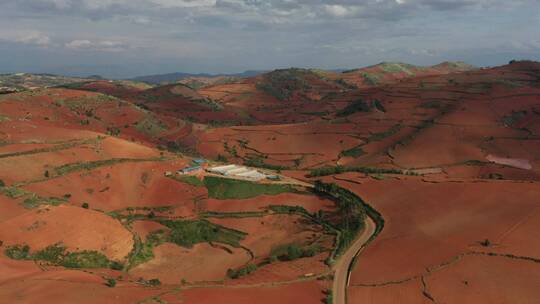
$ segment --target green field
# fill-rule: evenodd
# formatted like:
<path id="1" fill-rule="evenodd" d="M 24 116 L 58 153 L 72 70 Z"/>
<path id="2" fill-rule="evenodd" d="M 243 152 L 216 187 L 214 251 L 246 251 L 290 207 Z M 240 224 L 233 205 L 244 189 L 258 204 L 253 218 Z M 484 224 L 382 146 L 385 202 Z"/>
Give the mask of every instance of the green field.
<path id="1" fill-rule="evenodd" d="M 281 193 L 292 192 L 295 190 L 289 185 L 268 184 L 262 184 L 246 181 L 207 176 L 204 180 L 204 184 L 208 190 L 209 197 L 217 199 L 245 199 L 255 197 L 261 195 L 276 195 Z"/>

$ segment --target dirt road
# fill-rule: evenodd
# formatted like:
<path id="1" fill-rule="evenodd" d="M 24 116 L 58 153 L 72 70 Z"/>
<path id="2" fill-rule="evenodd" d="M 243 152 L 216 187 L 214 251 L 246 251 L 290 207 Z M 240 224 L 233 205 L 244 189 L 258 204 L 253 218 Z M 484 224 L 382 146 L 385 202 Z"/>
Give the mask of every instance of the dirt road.
<path id="1" fill-rule="evenodd" d="M 333 304 L 346 304 L 347 302 L 346 296 L 349 279 L 349 275 L 348 270 L 355 257 L 361 252 L 367 242 L 375 232 L 376 226 L 371 218 L 366 217 L 365 228 L 361 235 L 359 236 L 349 248 L 340 258 L 333 267 L 335 271 L 332 292 L 333 290 Z"/>

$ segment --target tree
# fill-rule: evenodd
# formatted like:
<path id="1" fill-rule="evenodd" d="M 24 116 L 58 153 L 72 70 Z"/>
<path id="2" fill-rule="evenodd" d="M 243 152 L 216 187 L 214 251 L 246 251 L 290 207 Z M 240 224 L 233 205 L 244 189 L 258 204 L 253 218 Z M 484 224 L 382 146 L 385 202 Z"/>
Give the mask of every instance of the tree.
<path id="1" fill-rule="evenodd" d="M 44 173 L 44 176 L 47 178 L 49 178 L 50 175 L 48 170 L 47 169 Z"/>
<path id="2" fill-rule="evenodd" d="M 287 247 L 287 256 L 289 260 L 294 260 L 302 257 L 302 251 L 300 247 L 298 245 L 292 244 Z"/>
<path id="3" fill-rule="evenodd" d="M 0 181 L 0 187 L 5 187 L 5 183 L 1 178 Z"/>

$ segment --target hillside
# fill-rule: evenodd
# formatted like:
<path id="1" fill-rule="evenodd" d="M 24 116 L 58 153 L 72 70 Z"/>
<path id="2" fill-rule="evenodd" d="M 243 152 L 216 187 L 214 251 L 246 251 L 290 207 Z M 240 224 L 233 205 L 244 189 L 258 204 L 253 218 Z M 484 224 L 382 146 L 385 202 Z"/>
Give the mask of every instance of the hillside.
<path id="1" fill-rule="evenodd" d="M 445 63 L 430 67 L 388 63 L 341 73 L 303 69 L 282 69 L 247 78 L 195 87 L 180 83 L 152 86 L 130 81 L 84 80 L 57 87 L 0 95 L 0 272 L 0 302 L 44 302 L 187 303 L 336 303 L 345 297 L 349 303 L 479 303 L 499 301 L 533 303 L 539 298 L 540 248 L 536 233 L 540 228 L 540 62 L 518 61 L 501 67 L 474 69 L 462 63 Z M 228 168 L 222 175 L 196 168 L 203 158 L 211 168 L 231 164 L 249 166 Z M 255 182 L 239 175 L 256 170 L 268 177 Z M 364 73 L 377 76 L 377 84 L 365 83 Z M 189 166 L 186 174 L 175 173 Z"/>
<path id="2" fill-rule="evenodd" d="M 198 79 L 208 81 L 215 81 L 212 79 L 235 78 L 240 78 L 253 77 L 263 72 L 260 71 L 246 71 L 241 73 L 225 74 L 213 74 L 197 73 L 199 74 L 177 72 L 175 73 L 161 74 L 141 76 L 130 79 L 139 82 L 143 82 L 154 85 L 167 84 L 180 82 L 191 79 Z"/>
<path id="3" fill-rule="evenodd" d="M 382 85 L 394 83 L 404 79 L 416 77 L 440 75 L 457 72 L 471 71 L 476 68 L 463 62 L 446 62 L 431 66 L 426 67 L 396 62 L 384 62 L 376 65 L 358 69 L 349 70 L 338 74 L 328 72 L 326 76 L 339 82 L 344 82 L 353 86 L 360 88 L 372 87 Z"/>
<path id="4" fill-rule="evenodd" d="M 20 73 L 15 74 L 0 74 L 0 91 L 8 92 L 9 91 L 13 92 L 27 90 L 42 88 L 52 87 L 74 83 L 79 82 L 87 80 L 82 78 L 61 76 L 48 74 L 38 74 Z"/>

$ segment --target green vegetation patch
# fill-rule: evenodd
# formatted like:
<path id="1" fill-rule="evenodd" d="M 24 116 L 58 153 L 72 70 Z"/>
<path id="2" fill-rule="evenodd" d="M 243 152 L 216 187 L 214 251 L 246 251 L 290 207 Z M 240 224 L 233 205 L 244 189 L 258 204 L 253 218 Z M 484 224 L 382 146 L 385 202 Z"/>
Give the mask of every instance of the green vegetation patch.
<path id="1" fill-rule="evenodd" d="M 256 84 L 256 88 L 273 96 L 282 101 L 289 100 L 295 91 L 303 91 L 311 88 L 310 84 L 304 79 L 308 76 L 312 75 L 320 79 L 318 75 L 309 70 L 304 69 L 292 68 L 290 69 L 286 69 L 276 70 L 265 75 L 265 82 L 260 82 Z"/>
<path id="2" fill-rule="evenodd" d="M 136 236 L 135 240 L 134 247 L 128 258 L 129 262 L 129 268 L 132 268 L 151 260 L 155 257 L 153 252 L 154 248 L 162 244 L 166 241 L 166 235 L 164 230 L 157 230 L 147 235 L 145 242 L 142 242 L 140 238 Z"/>
<path id="3" fill-rule="evenodd" d="M 376 237 L 382 230 L 384 226 L 384 220 L 380 213 L 364 202 L 362 199 L 352 192 L 333 183 L 324 183 L 320 181 L 316 181 L 314 187 L 315 193 L 332 197 L 337 203 L 339 216 L 340 220 L 335 227 L 339 230 L 339 233 L 335 250 L 327 262 L 331 264 L 335 257 L 341 255 L 349 246 L 354 240 L 361 229 L 363 229 L 366 216 L 372 218 L 376 225 L 376 230 L 370 240 Z"/>
<path id="4" fill-rule="evenodd" d="M 341 152 L 341 156 L 349 157 L 353 157 L 356 158 L 366 154 L 364 150 L 363 151 L 362 146 L 357 146 L 350 149 L 346 150 L 345 150 Z"/>
<path id="5" fill-rule="evenodd" d="M 395 134 L 400 131 L 403 127 L 403 125 L 399 124 L 395 124 L 397 125 L 394 125 L 387 130 L 382 132 L 376 133 L 371 134 L 367 140 L 369 142 L 375 141 L 379 141 L 391 136 Z"/>
<path id="6" fill-rule="evenodd" d="M 233 269 L 228 269 L 227 272 L 227 276 L 232 279 L 237 279 L 247 275 L 257 270 L 258 266 L 254 264 L 249 264 L 245 266 L 235 270 Z"/>
<path id="7" fill-rule="evenodd" d="M 25 199 L 23 202 L 23 206 L 28 209 L 35 208 L 41 205 L 47 205 L 58 206 L 62 204 L 67 202 L 67 199 L 62 198 L 50 197 L 42 197 L 34 194 L 30 197 Z"/>
<path id="8" fill-rule="evenodd" d="M 118 264 L 118 262 L 112 262 L 104 255 L 96 251 L 67 252 L 66 248 L 59 244 L 54 244 L 32 254 L 28 245 L 16 245 L 8 247 L 3 252 L 10 258 L 18 260 L 31 260 L 48 262 L 52 264 L 62 266 L 68 268 L 107 268 Z"/>
<path id="9" fill-rule="evenodd" d="M 328 166 L 314 169 L 310 171 L 310 176 L 313 177 L 325 176 L 344 173 L 347 172 L 356 172 L 368 174 L 404 174 L 408 175 L 413 173 L 405 172 L 399 169 L 391 169 L 379 168 L 365 167 L 343 166 L 340 165 L 336 166 Z"/>
<path id="10" fill-rule="evenodd" d="M 246 218 L 257 217 L 261 217 L 267 214 L 266 212 L 253 211 L 239 212 L 218 212 L 206 211 L 208 212 L 199 213 L 199 216 L 203 218 Z"/>
<path id="11" fill-rule="evenodd" d="M 293 187 L 289 185 L 273 184 L 261 184 L 248 181 L 230 179 L 211 176 L 206 176 L 204 179 L 204 183 L 208 190 L 209 197 L 217 199 L 245 199 L 255 197 L 261 195 L 275 195 L 295 191 Z"/>
<path id="12" fill-rule="evenodd" d="M 289 169 L 288 167 L 284 166 L 268 164 L 264 162 L 263 158 L 259 157 L 251 157 L 244 161 L 244 165 L 251 167 L 255 167 L 262 168 L 279 171 L 281 170 L 285 170 Z"/>
<path id="13" fill-rule="evenodd" d="M 286 245 L 278 246 L 271 249 L 270 258 L 271 261 L 277 260 L 286 261 L 291 261 L 302 258 L 308 257 L 312 257 L 320 253 L 322 249 L 319 244 L 314 244 L 307 246 L 302 246 L 296 243 L 292 243 Z"/>
<path id="14" fill-rule="evenodd" d="M 412 70 L 417 67 L 408 64 L 398 63 L 383 63 L 379 66 L 384 72 L 391 73 L 404 73 L 408 75 L 413 75 L 415 74 Z"/>
<path id="15" fill-rule="evenodd" d="M 49 147 L 33 149 L 32 150 L 20 151 L 10 153 L 0 154 L 0 158 L 4 158 L 20 156 L 36 154 L 41 153 L 55 152 L 68 149 L 79 146 L 85 144 L 91 144 L 96 143 L 102 139 L 100 137 L 95 139 L 90 139 L 79 141 L 75 141 L 59 144 Z"/>
<path id="16" fill-rule="evenodd" d="M 136 123 L 135 127 L 137 131 L 152 137 L 156 136 L 166 130 L 167 126 L 162 122 L 158 119 L 150 115 L 147 116 L 147 117 L 140 121 Z"/>
<path id="17" fill-rule="evenodd" d="M 365 83 L 369 85 L 374 86 L 378 85 L 380 80 L 379 77 L 379 76 L 373 74 L 367 73 L 361 73 L 362 78 L 363 78 Z"/>
<path id="18" fill-rule="evenodd" d="M 172 175 L 171 178 L 178 181 L 197 187 L 204 187 L 205 185 L 205 183 L 195 176 L 191 175 Z"/>
<path id="19" fill-rule="evenodd" d="M 107 166 L 111 166 L 117 164 L 129 162 L 138 162 L 155 161 L 159 161 L 163 159 L 159 158 L 139 159 L 121 158 L 115 158 L 111 159 L 101 160 L 86 162 L 79 162 L 67 164 L 55 168 L 54 170 L 57 176 L 61 176 L 75 172 L 85 170 L 89 171 L 97 168 Z"/>
<path id="20" fill-rule="evenodd" d="M 361 98 L 350 103 L 344 108 L 342 110 L 338 111 L 336 115 L 339 117 L 345 117 L 353 114 L 359 112 L 365 112 L 365 113 L 373 111 L 375 109 L 382 112 L 386 112 L 386 110 L 382 104 L 379 100 L 367 101 L 362 100 Z"/>
<path id="21" fill-rule="evenodd" d="M 240 241 L 244 239 L 247 234 L 243 232 L 218 225 L 205 220 L 171 221 L 173 220 L 162 220 L 158 222 L 170 229 L 167 239 L 168 241 L 184 247 L 190 248 L 197 243 L 212 242 L 227 244 L 236 247 L 240 247 Z"/>
<path id="22" fill-rule="evenodd" d="M 1 193 L 12 199 L 15 199 L 20 198 L 26 196 L 32 195 L 34 193 L 24 190 L 25 189 L 20 189 L 16 187 L 1 187 L 0 190 Z"/>

